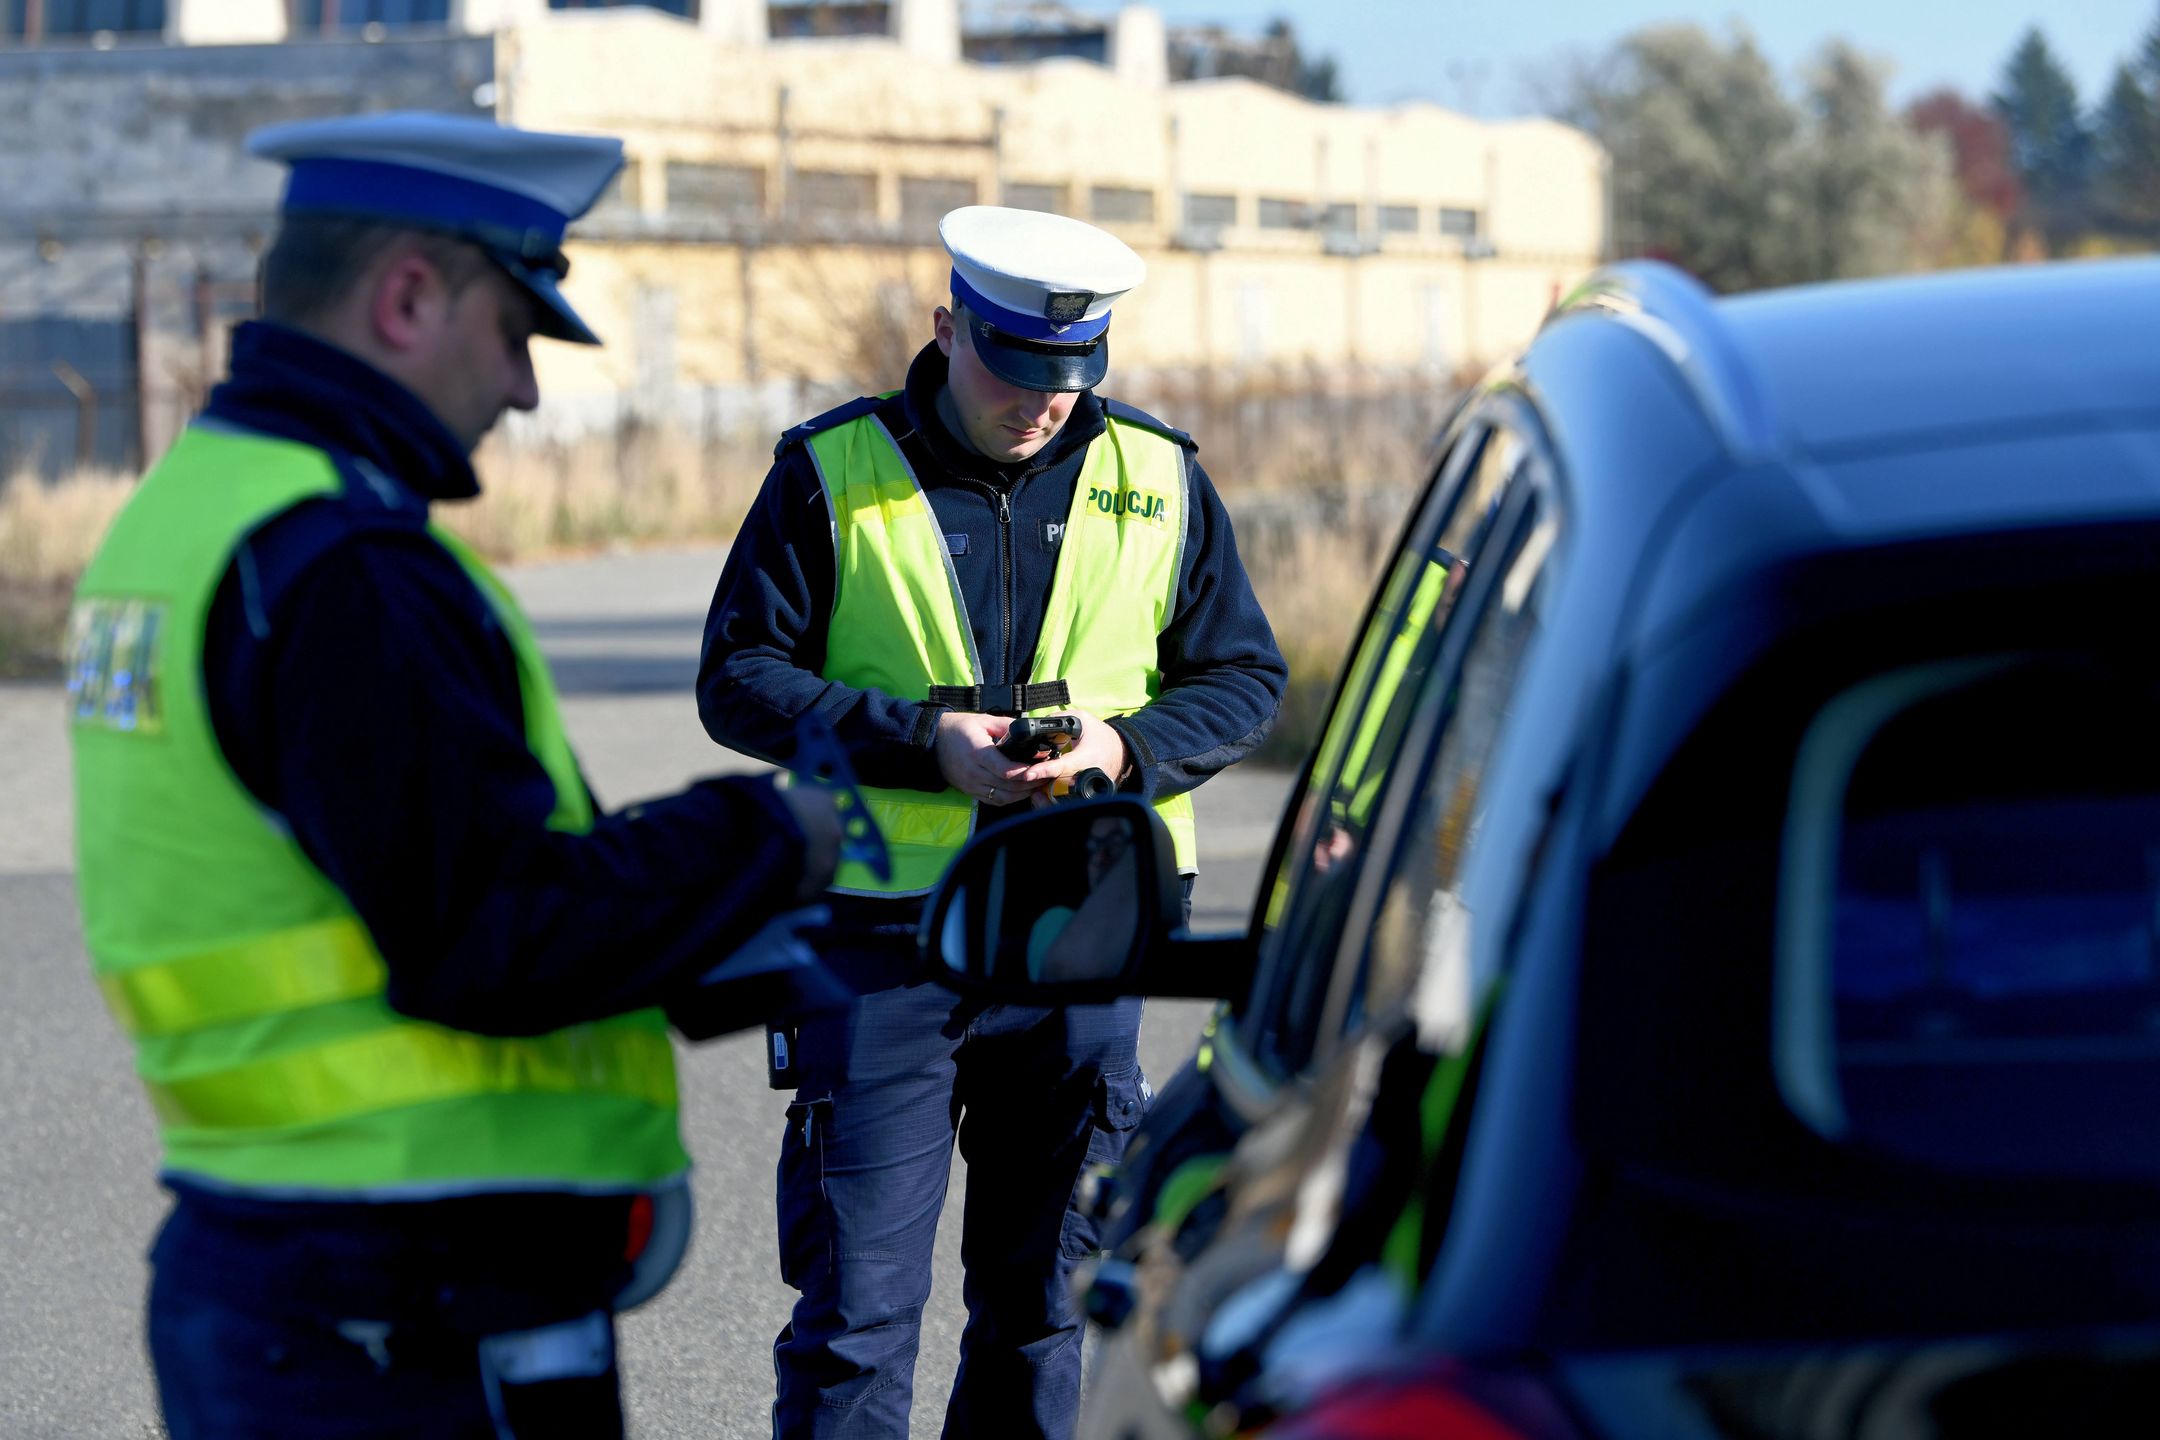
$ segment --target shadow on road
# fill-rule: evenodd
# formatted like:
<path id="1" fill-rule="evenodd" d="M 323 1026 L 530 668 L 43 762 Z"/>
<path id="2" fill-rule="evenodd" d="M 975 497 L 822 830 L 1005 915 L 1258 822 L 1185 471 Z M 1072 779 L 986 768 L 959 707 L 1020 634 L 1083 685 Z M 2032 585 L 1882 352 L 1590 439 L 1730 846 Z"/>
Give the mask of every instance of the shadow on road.
<path id="1" fill-rule="evenodd" d="M 620 695 L 674 693 L 688 697 L 694 689 L 704 617 L 686 611 L 644 614 L 540 619 L 532 626 L 547 655 L 559 691 L 566 695 Z"/>
<path id="2" fill-rule="evenodd" d="M 557 651 L 548 662 L 558 691 L 566 696 L 670 693 L 688 696 L 694 690 L 698 661 L 693 657 L 671 656 L 568 656 Z"/>
<path id="3" fill-rule="evenodd" d="M 637 615 L 614 615 L 601 617 L 536 619 L 532 622 L 533 630 L 546 649 L 554 641 L 644 640 L 683 645 L 693 651 L 701 644 L 706 618 L 703 613 L 657 613 Z"/>

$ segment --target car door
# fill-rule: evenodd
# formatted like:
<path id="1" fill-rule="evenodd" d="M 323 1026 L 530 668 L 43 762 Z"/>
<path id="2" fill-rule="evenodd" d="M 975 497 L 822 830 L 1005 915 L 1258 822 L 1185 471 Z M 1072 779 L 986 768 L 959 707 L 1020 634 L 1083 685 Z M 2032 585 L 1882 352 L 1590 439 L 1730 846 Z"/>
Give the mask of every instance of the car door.
<path id="1" fill-rule="evenodd" d="M 1278 843 L 1255 915 L 1255 986 L 1219 1046 L 1232 1086 L 1247 1085 L 1256 1116 L 1282 1103 L 1358 1034 L 1373 1012 L 1401 1004 L 1416 965 L 1390 946 L 1374 969 L 1371 929 L 1411 826 L 1424 825 L 1425 862 L 1458 863 L 1520 647 L 1519 635 L 1494 654 L 1492 638 L 1476 645 L 1494 596 L 1533 541 L 1541 564 L 1558 524 L 1549 461 L 1534 414 L 1516 398 L 1494 396 L 1481 406 L 1443 461 L 1385 576 L 1297 800 Z M 1450 768 L 1434 793 L 1422 781 L 1436 748 Z M 1447 796 L 1440 814 L 1432 809 L 1435 794 Z M 1459 715 L 1467 731 L 1449 733 Z"/>
<path id="2" fill-rule="evenodd" d="M 1369 1100 L 1371 1074 L 1353 1053 L 1376 1016 L 1400 1017 L 1425 950 L 1402 939 L 1371 945 L 1376 910 L 1404 911 L 1406 891 L 1391 883 L 1402 850 L 1430 869 L 1437 844 L 1455 865 L 1473 828 L 1478 777 L 1497 737 L 1508 684 L 1494 682 L 1492 640 L 1476 645 L 1468 617 L 1507 611 L 1501 668 L 1511 676 L 1528 634 L 1516 620 L 1524 554 L 1535 550 L 1532 579 L 1551 547 L 1549 466 L 1534 415 L 1517 397 L 1492 396 L 1455 433 L 1379 585 L 1318 746 L 1275 845 L 1254 920 L 1255 977 L 1249 994 L 1210 1030 L 1198 1064 L 1171 1084 L 1134 1143 L 1157 1186 L 1124 1234 L 1143 1237 L 1120 1256 L 1133 1292 L 1166 1296 L 1136 1327 L 1143 1348 L 1157 1355 L 1196 1345 L 1224 1300 L 1273 1274 L 1307 1265 L 1327 1238 L 1324 1225 L 1284 1226 L 1285 1213 L 1326 1216 L 1328 1178 L 1338 1174 L 1350 1113 Z M 1426 782 L 1437 762 L 1444 801 L 1436 811 Z M 1439 741 L 1456 715 L 1465 721 L 1454 747 Z"/>
<path id="3" fill-rule="evenodd" d="M 1471 935 L 1508 922 L 1512 890 L 1476 877 L 1521 874 L 1543 805 L 1537 785 L 1497 784 L 1516 696 L 1555 589 L 1565 513 L 1554 467 L 1532 409 L 1517 397 L 1494 397 L 1456 485 L 1441 487 L 1409 535 L 1360 650 L 1370 683 L 1346 688 L 1295 816 L 1279 903 L 1270 895 L 1254 997 L 1220 1046 L 1226 1071 L 1243 1064 L 1276 1080 L 1276 1104 L 1255 1122 L 1224 1169 L 1222 1221 L 1203 1244 L 1183 1236 L 1192 1262 L 1157 1337 L 1191 1345 L 1183 1404 L 1222 1417 L 1286 1413 L 1332 1373 L 1362 1363 L 1394 1341 L 1446 1213 L 1448 1186 L 1434 1182 L 1451 1164 L 1479 1042 L 1499 989 L 1497 968 L 1473 974 Z"/>

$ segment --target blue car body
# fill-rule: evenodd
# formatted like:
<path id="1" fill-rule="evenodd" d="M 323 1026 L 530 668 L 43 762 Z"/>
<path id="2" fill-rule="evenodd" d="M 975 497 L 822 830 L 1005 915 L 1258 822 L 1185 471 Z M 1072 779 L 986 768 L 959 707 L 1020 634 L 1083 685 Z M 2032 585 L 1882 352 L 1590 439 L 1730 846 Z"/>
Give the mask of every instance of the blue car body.
<path id="1" fill-rule="evenodd" d="M 1107 1328 L 1084 1428 L 1094 1436 L 1410 1434 L 1735 1437 L 2149 1433 L 2160 1387 L 2160 841 L 2160 644 L 2160 263 L 2136 259 L 1846 283 L 1718 300 L 1667 266 L 1625 264 L 1594 276 L 1456 412 L 1346 668 L 1326 732 L 1288 809 L 1247 935 L 1203 941 L 1151 932 L 1117 988 L 1175 994 L 1203 953 L 1224 1003 L 1198 1064 L 1168 1087 L 1103 1196 L 1111 1245 L 1090 1297 Z"/>

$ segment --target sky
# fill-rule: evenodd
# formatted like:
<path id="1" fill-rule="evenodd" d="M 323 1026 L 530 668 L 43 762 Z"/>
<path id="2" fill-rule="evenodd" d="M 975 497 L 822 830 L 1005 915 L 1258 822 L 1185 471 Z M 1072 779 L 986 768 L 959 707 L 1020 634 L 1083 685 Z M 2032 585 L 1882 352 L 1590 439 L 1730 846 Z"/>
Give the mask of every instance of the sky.
<path id="1" fill-rule="evenodd" d="M 2075 80 L 2088 108 L 2102 99 L 2118 65 L 2160 16 L 2160 0 L 1830 0 L 1743 4 L 1674 0 L 1149 0 L 1172 25 L 1214 22 L 1253 32 L 1275 14 L 1290 18 L 1307 50 L 1336 57 L 1351 102 L 1378 106 L 1419 98 L 1497 118 L 1536 110 L 1535 74 L 1553 73 L 1568 54 L 1593 57 L 1636 28 L 1659 22 L 1686 20 L 1724 36 L 1735 21 L 1746 25 L 1788 84 L 1823 43 L 1840 37 L 1893 64 L 1889 95 L 1898 105 L 1943 84 L 1981 101 L 1995 89 L 2005 61 L 2027 29 L 2037 23 Z M 1108 0 L 1075 0 L 1075 9 L 1109 10 Z"/>

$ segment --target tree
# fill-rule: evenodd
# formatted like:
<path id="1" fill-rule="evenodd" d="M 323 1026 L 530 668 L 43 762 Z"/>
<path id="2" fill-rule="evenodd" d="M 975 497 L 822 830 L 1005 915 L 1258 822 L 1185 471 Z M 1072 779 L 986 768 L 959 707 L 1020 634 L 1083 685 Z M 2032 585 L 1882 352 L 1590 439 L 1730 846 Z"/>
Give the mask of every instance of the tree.
<path id="1" fill-rule="evenodd" d="M 1299 43 L 1290 20 L 1279 17 L 1269 22 L 1264 32 L 1264 43 L 1281 57 L 1281 79 L 1269 81 L 1309 99 L 1325 103 L 1340 103 L 1343 98 L 1336 60 L 1331 56 L 1309 55 Z"/>
<path id="2" fill-rule="evenodd" d="M 2120 239 L 2151 245 L 2160 242 L 2160 16 L 2145 31 L 2135 58 L 2119 67 L 2095 121 L 2093 140 L 2093 199 L 2097 222 Z"/>
<path id="3" fill-rule="evenodd" d="M 1228 75 L 1242 76 L 1319 102 L 1334 103 L 1343 100 L 1337 64 L 1333 57 L 1308 55 L 1299 43 L 1290 20 L 1279 17 L 1269 22 L 1257 40 L 1234 36 L 1218 25 L 1175 30 L 1169 35 L 1168 58 L 1171 79 L 1182 80 Z"/>
<path id="4" fill-rule="evenodd" d="M 1810 73 L 1804 105 L 1789 101 L 1770 66 L 1743 29 L 1727 47 L 1693 25 L 1648 28 L 1628 37 L 1601 61 L 1579 67 L 1561 83 L 1561 115 L 1595 134 L 1612 157 L 1615 249 L 1670 258 L 1721 291 L 1904 268 L 1914 263 L 1922 238 L 1943 228 L 1954 197 L 1946 148 L 1913 135 L 1884 102 L 1881 70 L 1847 46 L 1832 46 Z"/>
<path id="5" fill-rule="evenodd" d="M 1766 247 L 1779 219 L 1772 159 L 1785 153 L 1797 123 L 1767 62 L 1743 31 L 1728 52 L 1697 26 L 1675 25 L 1648 28 L 1624 39 L 1608 57 L 1578 72 L 1565 116 L 1590 131 L 1612 155 L 1616 250 L 1671 258 L 1720 291 L 1769 283 L 1771 261 Z"/>
<path id="6" fill-rule="evenodd" d="M 1942 226 L 1923 242 L 1920 260 L 1928 266 L 1943 268 L 1999 263 L 2009 255 L 2009 223 L 2024 204 L 2023 192 L 2010 158 L 2007 130 L 1998 116 L 1946 88 L 1924 96 L 1906 109 L 1905 122 L 1918 135 L 1946 148 L 1957 190 Z"/>
<path id="7" fill-rule="evenodd" d="M 1889 110 L 1885 98 L 1886 67 L 1872 62 L 1846 43 L 1833 41 L 1810 68 L 1803 108 L 1805 120 L 1787 160 L 1783 270 L 1793 280 L 1882 274 L 1911 267 L 1918 242 L 1945 229 L 1956 196 L 1951 158 L 1946 147 L 1914 131 Z"/>
<path id="8" fill-rule="evenodd" d="M 1940 136 L 1951 149 L 1955 178 L 1966 203 L 2005 222 L 2017 213 L 2024 201 L 2023 191 L 2010 156 L 2008 132 L 1998 115 L 1971 103 L 1951 89 L 1939 89 L 1915 101 L 1906 111 L 1906 122 L 1919 134 Z"/>
<path id="9" fill-rule="evenodd" d="M 2093 152 L 2093 207 L 2095 219 L 2105 228 L 2123 236 L 2160 240 L 2160 120 L 2148 82 L 2130 64 L 2120 66 L 2095 122 Z"/>
<path id="10" fill-rule="evenodd" d="M 2028 200 L 2022 221 L 2045 238 L 2051 250 L 2062 250 L 2086 226 L 2090 202 L 2092 138 L 2084 123 L 2073 80 L 2036 27 L 2027 32 L 2005 66 L 2001 88 L 1991 102 L 2008 131 L 2012 158 Z"/>

